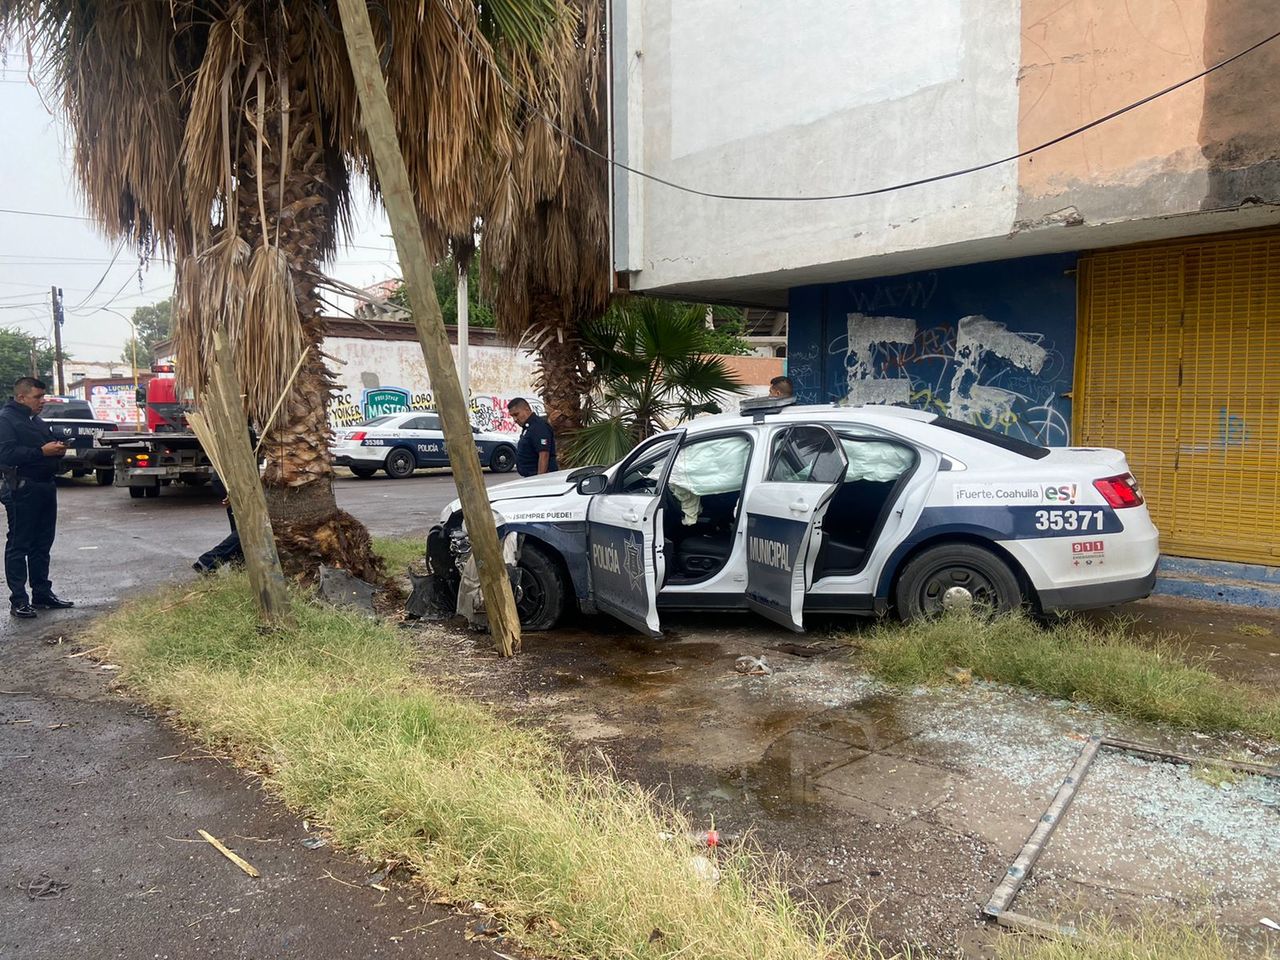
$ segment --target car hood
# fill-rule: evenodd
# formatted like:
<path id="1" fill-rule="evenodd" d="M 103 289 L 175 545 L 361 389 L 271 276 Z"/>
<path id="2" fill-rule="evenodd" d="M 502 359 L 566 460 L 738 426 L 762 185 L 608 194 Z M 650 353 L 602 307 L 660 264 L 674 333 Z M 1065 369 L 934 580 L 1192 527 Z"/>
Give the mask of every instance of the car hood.
<path id="1" fill-rule="evenodd" d="M 502 483 L 489 488 L 488 493 L 491 504 L 507 500 L 546 496 L 562 496 L 575 488 L 575 484 L 568 479 L 573 470 L 564 470 Z"/>

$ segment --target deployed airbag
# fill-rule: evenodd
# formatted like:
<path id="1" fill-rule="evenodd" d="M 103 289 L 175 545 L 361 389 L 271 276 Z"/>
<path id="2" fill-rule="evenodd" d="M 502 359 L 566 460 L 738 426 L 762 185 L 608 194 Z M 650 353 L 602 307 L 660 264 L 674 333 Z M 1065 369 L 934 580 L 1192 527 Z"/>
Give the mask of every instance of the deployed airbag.
<path id="1" fill-rule="evenodd" d="M 741 490 L 751 443 L 740 435 L 691 444 L 680 451 L 673 466 L 668 486 L 681 508 L 683 525 L 690 526 L 696 524 L 699 514 L 701 497 Z"/>

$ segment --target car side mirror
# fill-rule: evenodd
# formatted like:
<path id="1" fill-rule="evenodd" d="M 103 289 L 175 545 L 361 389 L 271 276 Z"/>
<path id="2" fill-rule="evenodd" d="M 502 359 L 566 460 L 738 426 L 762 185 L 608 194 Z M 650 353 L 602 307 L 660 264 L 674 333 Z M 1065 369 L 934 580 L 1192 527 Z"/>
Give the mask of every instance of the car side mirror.
<path id="1" fill-rule="evenodd" d="M 598 494 L 604 492 L 608 484 L 608 477 L 604 474 L 594 474 L 581 478 L 578 482 L 576 490 L 580 495 L 589 496 Z"/>

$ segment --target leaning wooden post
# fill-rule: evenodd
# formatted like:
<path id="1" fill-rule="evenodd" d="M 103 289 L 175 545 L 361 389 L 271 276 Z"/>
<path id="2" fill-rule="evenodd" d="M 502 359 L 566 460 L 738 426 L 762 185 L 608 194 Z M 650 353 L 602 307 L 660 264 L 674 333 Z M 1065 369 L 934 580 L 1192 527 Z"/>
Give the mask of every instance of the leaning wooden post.
<path id="1" fill-rule="evenodd" d="M 241 385 L 224 331 L 219 330 L 214 333 L 214 356 L 210 359 L 208 383 L 197 412 L 190 414 L 189 420 L 227 489 L 251 585 L 264 623 L 278 627 L 290 621 L 289 601 L 259 473 L 257 457 L 250 440 Z"/>
<path id="2" fill-rule="evenodd" d="M 389 217 L 401 266 L 405 275 L 413 316 L 442 424 L 451 465 L 478 570 L 487 618 L 498 652 L 510 657 L 520 646 L 519 619 L 495 527 L 471 427 L 468 403 L 464 399 L 435 291 L 428 258 L 367 11 L 366 0 L 339 0 L 338 6 L 361 109 L 361 119 L 372 148 L 380 189 Z"/>

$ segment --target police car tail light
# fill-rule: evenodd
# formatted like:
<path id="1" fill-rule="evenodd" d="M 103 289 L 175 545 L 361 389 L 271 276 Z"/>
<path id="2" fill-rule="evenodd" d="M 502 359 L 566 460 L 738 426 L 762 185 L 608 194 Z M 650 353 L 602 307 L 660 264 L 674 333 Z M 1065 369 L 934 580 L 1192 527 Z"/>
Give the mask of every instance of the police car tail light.
<path id="1" fill-rule="evenodd" d="M 1144 504 L 1143 496 L 1135 478 L 1129 473 L 1117 476 L 1095 480 L 1093 484 L 1112 508 L 1123 508 L 1134 507 Z"/>
<path id="2" fill-rule="evenodd" d="M 348 440 L 357 442 L 362 441 L 367 437 L 367 431 L 356 431 L 348 434 Z"/>

